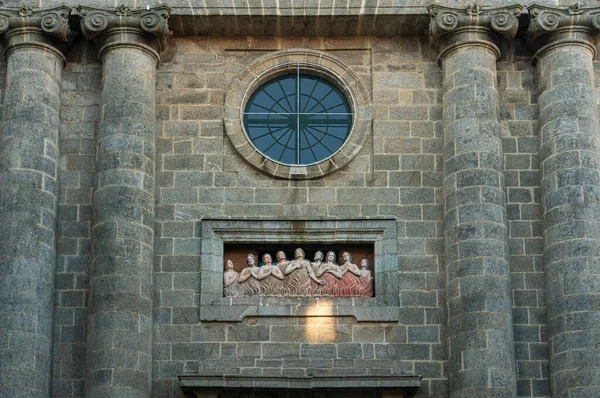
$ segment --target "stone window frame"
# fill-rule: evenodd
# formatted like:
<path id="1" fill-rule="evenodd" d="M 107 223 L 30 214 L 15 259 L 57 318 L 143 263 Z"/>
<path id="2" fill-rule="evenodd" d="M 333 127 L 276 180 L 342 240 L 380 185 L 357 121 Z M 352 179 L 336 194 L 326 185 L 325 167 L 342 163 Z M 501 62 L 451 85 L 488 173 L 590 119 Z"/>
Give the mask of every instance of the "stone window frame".
<path id="1" fill-rule="evenodd" d="M 200 321 L 240 321 L 249 316 L 305 317 L 320 316 L 334 317 L 347 316 L 353 317 L 358 321 L 371 321 L 394 322 L 399 320 L 399 311 L 397 245 L 397 229 L 396 220 L 392 218 L 379 218 L 375 219 L 329 220 L 318 219 L 310 220 L 289 220 L 245 219 L 241 220 L 221 219 L 204 219 L 200 222 L 202 232 L 200 286 Z M 223 297 L 224 244 L 233 242 L 262 244 L 295 243 L 301 248 L 303 244 L 328 243 L 373 243 L 375 255 L 375 297 L 263 297 Z"/>
<path id="2" fill-rule="evenodd" d="M 224 109 L 224 121 L 225 131 L 235 150 L 255 168 L 273 177 L 289 179 L 312 179 L 322 177 L 342 168 L 356 156 L 363 146 L 371 131 L 372 117 L 368 91 L 364 87 L 355 73 L 334 56 L 322 51 L 303 49 L 292 49 L 268 54 L 258 59 L 233 80 L 225 96 Z M 307 69 L 316 69 L 331 77 L 332 81 L 339 81 L 339 86 L 349 97 L 349 101 L 353 106 L 354 122 L 348 138 L 341 148 L 332 156 L 315 164 L 305 166 L 285 165 L 270 159 L 257 150 L 248 138 L 244 130 L 242 114 L 248 99 L 252 93 L 252 89 L 258 88 L 262 83 L 277 75 L 286 65 L 301 64 Z"/>

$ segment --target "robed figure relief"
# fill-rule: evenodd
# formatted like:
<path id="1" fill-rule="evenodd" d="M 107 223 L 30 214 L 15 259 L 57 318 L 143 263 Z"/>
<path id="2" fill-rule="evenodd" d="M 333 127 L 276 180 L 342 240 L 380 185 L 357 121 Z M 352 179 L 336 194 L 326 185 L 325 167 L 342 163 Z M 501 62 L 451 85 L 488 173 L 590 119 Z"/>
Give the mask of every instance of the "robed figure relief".
<path id="1" fill-rule="evenodd" d="M 341 265 L 336 262 L 336 255 L 334 251 L 328 251 L 324 257 L 322 251 L 317 251 L 312 262 L 308 261 L 302 248 L 297 248 L 294 252 L 294 259 L 288 262 L 285 252 L 279 250 L 276 255 L 277 263 L 273 264 L 273 259 L 269 253 L 263 254 L 261 267 L 253 254 L 247 254 L 246 259 L 246 267 L 239 272 L 235 270 L 235 266 L 231 260 L 227 260 L 223 276 L 224 288 L 224 296 L 229 297 L 272 296 L 319 296 L 342 297 L 372 297 L 374 289 L 374 278 L 367 259 L 361 259 L 360 267 L 353 263 L 351 254 L 347 251 L 341 253 Z"/>

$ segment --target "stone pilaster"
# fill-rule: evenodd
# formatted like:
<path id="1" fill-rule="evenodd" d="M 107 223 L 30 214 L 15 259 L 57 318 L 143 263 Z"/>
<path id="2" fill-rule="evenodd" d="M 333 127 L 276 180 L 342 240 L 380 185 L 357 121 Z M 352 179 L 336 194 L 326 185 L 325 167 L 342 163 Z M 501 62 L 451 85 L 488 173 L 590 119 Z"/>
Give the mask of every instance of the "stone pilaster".
<path id="1" fill-rule="evenodd" d="M 561 8 L 532 5 L 530 9 L 531 20 L 529 30 L 529 43 L 537 48 L 535 59 L 538 71 L 540 88 L 539 105 L 541 190 L 543 211 L 544 262 L 546 277 L 546 292 L 550 356 L 550 376 L 553 397 L 585 397 L 600 396 L 600 148 L 600 137 L 594 80 L 593 63 L 596 51 L 594 36 L 600 32 L 600 7 L 581 7 L 577 5 Z"/>
<path id="2" fill-rule="evenodd" d="M 111 11 L 79 7 L 79 12 L 84 16 L 81 27 L 85 36 L 96 41 L 100 58 L 103 64 L 101 115 L 96 152 L 96 189 L 93 197 L 95 218 L 92 233 L 92 255 L 90 275 L 90 307 L 87 325 L 86 396 L 149 397 L 151 389 L 152 306 L 153 224 L 154 220 L 155 94 L 155 77 L 160 51 L 164 48 L 167 31 L 168 6 L 137 11 L 123 6 Z"/>
<path id="3" fill-rule="evenodd" d="M 27 7 L 0 10 L 0 32 L 7 62 L 7 74 L 0 137 L 0 397 L 50 397 L 51 348 L 53 321 L 56 219 L 57 205 L 57 167 L 61 80 L 65 59 L 62 53 L 69 33 L 68 23 L 69 7 L 62 7 L 41 11 Z"/>
<path id="4" fill-rule="evenodd" d="M 476 5 L 461 9 L 431 5 L 429 9 L 431 17 L 430 32 L 443 69 L 444 177 L 445 223 L 449 363 L 448 368 L 450 397 L 516 397 L 516 378 L 511 308 L 511 298 L 502 149 L 498 116 L 499 101 L 496 77 L 496 61 L 500 54 L 496 42 L 503 37 L 512 37 L 516 32 L 521 7 L 517 5 L 493 9 L 481 8 Z"/>

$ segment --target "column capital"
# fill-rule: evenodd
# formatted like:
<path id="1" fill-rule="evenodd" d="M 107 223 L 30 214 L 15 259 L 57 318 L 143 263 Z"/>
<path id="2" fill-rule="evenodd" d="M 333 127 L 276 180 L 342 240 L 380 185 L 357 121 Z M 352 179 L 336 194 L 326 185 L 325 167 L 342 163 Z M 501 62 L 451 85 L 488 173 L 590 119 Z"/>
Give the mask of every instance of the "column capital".
<path id="1" fill-rule="evenodd" d="M 30 6 L 22 6 L 18 8 L 5 8 L 0 10 L 0 34 L 2 37 L 2 43 L 5 48 L 5 56 L 9 57 L 9 54 L 17 48 L 25 46 L 34 46 L 43 48 L 54 53 L 66 63 L 66 60 L 63 53 L 66 49 L 66 43 L 70 35 L 69 22 L 69 18 L 71 11 L 71 7 L 63 6 L 45 10 L 35 9 Z"/>
<path id="2" fill-rule="evenodd" d="M 466 7 L 449 7 L 434 3 L 428 7 L 430 18 L 429 32 L 432 45 L 440 55 L 438 59 L 440 63 L 449 52 L 466 45 L 472 45 L 488 47 L 499 56 L 500 51 L 495 43 L 499 37 L 511 38 L 516 34 L 519 23 L 518 18 L 521 12 L 522 6 L 518 4 L 500 7 L 482 7 L 477 4 L 470 5 Z"/>
<path id="3" fill-rule="evenodd" d="M 530 17 L 530 24 L 528 30 L 528 45 L 536 51 L 534 63 L 551 49 L 561 46 L 570 45 L 580 45 L 588 48 L 596 56 L 596 36 L 600 31 L 600 6 L 582 7 L 579 2 L 567 7 L 556 7 L 534 4 L 529 7 Z"/>
<path id="4" fill-rule="evenodd" d="M 112 9 L 99 9 L 83 6 L 78 6 L 77 11 L 82 15 L 81 26 L 82 33 L 87 39 L 94 40 L 99 44 L 99 58 L 102 59 L 107 50 L 117 46 L 127 46 L 136 47 L 148 52 L 159 62 L 159 53 L 167 47 L 168 27 L 168 20 L 171 9 L 167 6 L 163 6 L 141 9 L 133 9 L 122 5 Z"/>

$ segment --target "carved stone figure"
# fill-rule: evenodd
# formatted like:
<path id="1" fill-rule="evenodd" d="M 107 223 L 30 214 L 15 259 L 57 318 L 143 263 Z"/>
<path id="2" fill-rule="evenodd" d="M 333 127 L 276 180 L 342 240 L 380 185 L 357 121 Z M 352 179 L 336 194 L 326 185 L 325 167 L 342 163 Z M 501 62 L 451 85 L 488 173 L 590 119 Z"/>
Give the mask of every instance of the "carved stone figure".
<path id="1" fill-rule="evenodd" d="M 265 253 L 262 258 L 263 262 L 263 266 L 259 268 L 257 279 L 261 281 L 260 288 L 260 294 L 267 295 L 282 295 L 283 291 L 283 286 L 284 274 L 276 265 L 272 264 L 271 254 Z"/>
<path id="2" fill-rule="evenodd" d="M 305 257 L 305 251 L 301 248 L 297 248 L 294 252 L 294 260 L 287 261 L 285 253 L 281 251 L 277 252 L 278 264 L 273 264 L 271 255 L 265 252 L 262 258 L 263 266 L 259 267 L 253 254 L 248 254 L 246 258 L 246 267 L 240 272 L 235 271 L 233 261 L 227 260 L 223 277 L 225 297 L 270 296 L 322 296 L 345 297 L 372 297 L 373 293 L 374 279 L 367 259 L 362 259 L 360 268 L 352 262 L 352 255 L 346 251 L 342 252 L 343 263 L 341 267 L 336 261 L 336 252 L 328 251 L 324 260 L 322 251 L 316 251 L 312 264 Z"/>
<path id="3" fill-rule="evenodd" d="M 342 259 L 344 262 L 341 266 L 342 273 L 342 277 L 339 284 L 339 296 L 352 296 L 363 295 L 357 293 L 359 283 L 359 279 L 361 276 L 361 271 L 357 265 L 352 263 L 352 258 L 349 252 L 345 251 L 346 252 L 342 252 Z"/>
<path id="4" fill-rule="evenodd" d="M 282 251 L 278 251 L 276 254 L 277 264 L 276 264 L 282 272 L 283 273 L 285 273 L 285 271 L 289 263 L 289 262 L 286 258 L 286 253 Z"/>
<path id="5" fill-rule="evenodd" d="M 320 250 L 315 253 L 314 260 L 311 264 L 311 266 L 315 272 L 317 272 L 316 271 L 322 263 L 323 258 L 323 254 Z"/>
<path id="6" fill-rule="evenodd" d="M 367 259 L 361 259 L 361 277 L 357 285 L 356 294 L 360 296 L 372 297 L 373 293 L 373 283 L 374 283 L 372 274 L 369 268 L 369 264 Z"/>
<path id="7" fill-rule="evenodd" d="M 349 252 L 345 251 L 343 252 L 342 253 L 342 259 L 344 262 L 341 267 L 344 276 L 347 272 L 351 272 L 357 276 L 361 276 L 361 272 L 358 266 L 357 265 L 352 263 L 352 258 Z"/>
<path id="8" fill-rule="evenodd" d="M 335 254 L 332 250 L 327 253 L 327 262 L 321 264 L 317 271 L 315 273 L 316 276 L 319 277 L 327 273 L 333 274 L 335 276 L 339 279 L 343 276 L 343 271 L 341 267 L 335 262 Z"/>
<path id="9" fill-rule="evenodd" d="M 254 256 L 255 255 L 249 254 L 246 259 L 247 267 L 243 269 L 239 276 L 238 281 L 240 284 L 240 291 L 242 296 L 252 296 L 260 294 L 260 282 L 258 278 L 258 273 L 260 268 L 256 264 Z"/>
<path id="10" fill-rule="evenodd" d="M 369 264 L 367 259 L 363 259 L 362 258 L 360 268 L 361 266 L 361 277 L 363 278 L 372 279 L 372 274 L 370 269 L 369 268 Z"/>
<path id="11" fill-rule="evenodd" d="M 239 273 L 234 270 L 234 264 L 229 258 L 225 266 L 224 279 L 224 288 L 225 296 L 229 297 L 233 296 L 234 297 L 239 295 L 239 285 L 238 281 L 239 277 Z"/>
<path id="12" fill-rule="evenodd" d="M 284 294 L 291 295 L 309 295 L 311 290 L 311 280 L 320 285 L 325 284 L 325 281 L 319 280 L 315 275 L 309 261 L 305 259 L 305 253 L 301 248 L 297 248 L 294 252 L 295 259 L 290 262 L 285 270 L 285 274 L 287 277 L 284 284 Z"/>
<path id="13" fill-rule="evenodd" d="M 339 281 L 343 275 L 341 267 L 336 262 L 336 256 L 334 251 L 328 251 L 326 257 L 326 262 L 321 264 L 314 274 L 326 282 L 323 286 L 313 285 L 313 290 L 314 294 L 319 294 L 336 296 L 339 295 Z"/>

